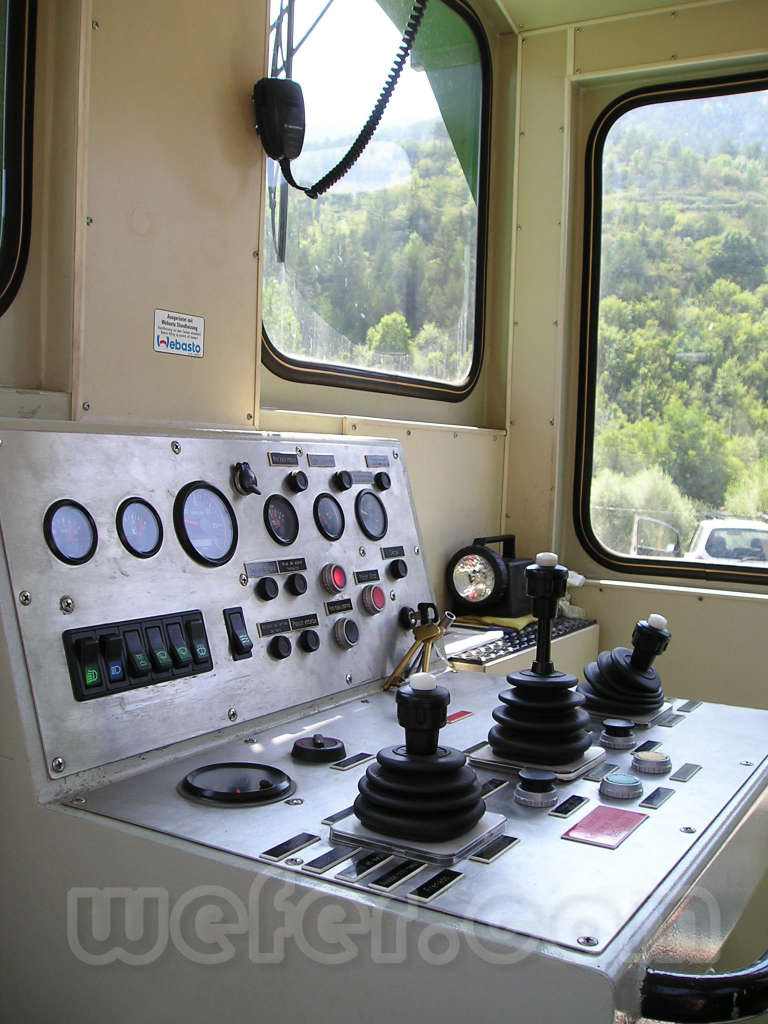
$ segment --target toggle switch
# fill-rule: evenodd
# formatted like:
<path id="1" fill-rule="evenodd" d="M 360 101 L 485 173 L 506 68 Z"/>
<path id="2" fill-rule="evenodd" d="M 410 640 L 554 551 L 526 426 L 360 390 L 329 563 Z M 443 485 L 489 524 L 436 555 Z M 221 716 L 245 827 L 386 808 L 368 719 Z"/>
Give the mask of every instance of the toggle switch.
<path id="1" fill-rule="evenodd" d="M 193 662 L 193 656 L 182 629 L 180 623 L 169 623 L 166 627 L 170 648 L 170 652 L 175 665 L 180 668 L 188 667 Z"/>
<path id="2" fill-rule="evenodd" d="M 139 678 L 148 675 L 151 669 L 151 664 L 144 647 L 140 633 L 135 630 L 127 630 L 124 635 L 124 639 L 127 652 L 129 669 L 132 676 Z"/>
<path id="3" fill-rule="evenodd" d="M 149 653 L 152 664 L 157 672 L 166 672 L 171 670 L 172 666 L 172 660 L 160 628 L 156 626 L 151 626 L 146 629 L 147 644 L 149 649 Z"/>
<path id="4" fill-rule="evenodd" d="M 115 634 L 100 637 L 102 654 L 106 665 L 108 683 L 118 683 L 125 680 L 125 670 L 122 640 L 120 636 Z"/>
<path id="5" fill-rule="evenodd" d="M 245 625 L 243 612 L 241 607 L 224 609 L 223 613 L 229 641 L 230 651 L 234 660 L 241 660 L 252 656 L 253 643 Z"/>
<path id="6" fill-rule="evenodd" d="M 92 638 L 81 638 L 77 644 L 78 658 L 81 667 L 83 682 L 86 689 L 101 686 L 103 682 L 99 665 L 99 644 L 97 640 Z"/>

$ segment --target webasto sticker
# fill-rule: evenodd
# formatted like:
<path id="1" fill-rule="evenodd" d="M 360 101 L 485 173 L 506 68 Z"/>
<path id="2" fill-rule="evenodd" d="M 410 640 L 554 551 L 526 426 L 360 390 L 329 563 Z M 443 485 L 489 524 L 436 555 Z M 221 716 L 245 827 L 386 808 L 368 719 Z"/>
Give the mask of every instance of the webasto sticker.
<path id="1" fill-rule="evenodd" d="M 202 358 L 204 354 L 204 317 L 159 309 L 154 312 L 154 325 L 153 348 L 158 352 Z"/>

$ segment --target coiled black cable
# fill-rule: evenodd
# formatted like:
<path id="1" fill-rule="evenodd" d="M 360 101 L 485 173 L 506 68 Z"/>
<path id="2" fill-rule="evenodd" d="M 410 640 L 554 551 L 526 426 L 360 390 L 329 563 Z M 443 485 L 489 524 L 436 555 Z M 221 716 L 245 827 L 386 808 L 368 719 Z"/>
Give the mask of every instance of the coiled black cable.
<path id="1" fill-rule="evenodd" d="M 352 167 L 359 158 L 371 140 L 378 126 L 410 52 L 423 18 L 428 0 L 414 0 L 412 10 L 404 32 L 400 46 L 387 79 L 374 108 L 365 125 L 347 152 L 331 171 L 310 187 L 304 187 L 297 184 L 292 176 L 289 159 L 283 158 L 278 162 L 286 180 L 291 186 L 303 192 L 311 199 L 316 199 L 327 191 L 341 179 Z"/>

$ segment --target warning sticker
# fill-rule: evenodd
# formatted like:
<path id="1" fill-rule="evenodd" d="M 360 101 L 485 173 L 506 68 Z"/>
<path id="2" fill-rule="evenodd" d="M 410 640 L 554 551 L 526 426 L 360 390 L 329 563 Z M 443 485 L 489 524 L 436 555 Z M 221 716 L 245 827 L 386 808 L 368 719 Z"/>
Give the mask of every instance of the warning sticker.
<path id="1" fill-rule="evenodd" d="M 204 317 L 158 309 L 154 310 L 154 329 L 153 346 L 155 351 L 159 352 L 203 358 L 204 353 Z"/>

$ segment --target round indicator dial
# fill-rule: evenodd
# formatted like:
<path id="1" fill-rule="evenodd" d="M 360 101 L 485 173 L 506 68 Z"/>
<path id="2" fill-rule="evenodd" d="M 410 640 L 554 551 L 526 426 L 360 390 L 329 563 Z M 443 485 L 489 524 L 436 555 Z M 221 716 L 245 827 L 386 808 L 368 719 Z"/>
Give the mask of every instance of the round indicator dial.
<path id="1" fill-rule="evenodd" d="M 208 566 L 220 566 L 229 561 L 234 553 L 238 536 L 237 524 L 234 512 L 228 500 L 216 487 L 203 481 L 194 481 L 184 486 L 179 492 L 174 503 L 174 524 L 179 541 L 189 556 L 201 564 Z"/>
<path id="2" fill-rule="evenodd" d="M 387 513 L 381 500 L 372 490 L 361 490 L 357 496 L 355 502 L 355 513 L 360 527 L 367 537 L 373 540 L 380 540 L 386 533 L 388 526 Z"/>
<path id="3" fill-rule="evenodd" d="M 342 536 L 345 526 L 345 519 L 343 511 L 338 501 L 331 495 L 327 493 L 321 493 L 315 500 L 313 508 L 314 519 L 318 529 L 323 536 L 332 541 L 338 540 Z"/>
<path id="4" fill-rule="evenodd" d="M 299 530 L 299 523 L 298 516 L 290 501 L 280 494 L 273 494 L 266 499 L 264 507 L 264 520 L 267 530 L 272 538 L 281 545 L 290 545 L 296 540 Z"/>
<path id="5" fill-rule="evenodd" d="M 158 513 L 148 502 L 141 498 L 133 497 L 127 499 L 119 506 L 116 517 L 116 526 L 121 542 L 130 553 L 139 558 L 147 558 L 157 553 L 163 541 L 163 529 Z"/>
<path id="6" fill-rule="evenodd" d="M 47 510 L 44 517 L 43 530 L 46 541 L 53 554 L 62 561 L 68 564 L 77 565 L 87 562 L 94 554 L 97 544 L 97 532 L 94 520 L 86 508 L 77 502 L 69 499 L 63 499 L 53 503 Z"/>

